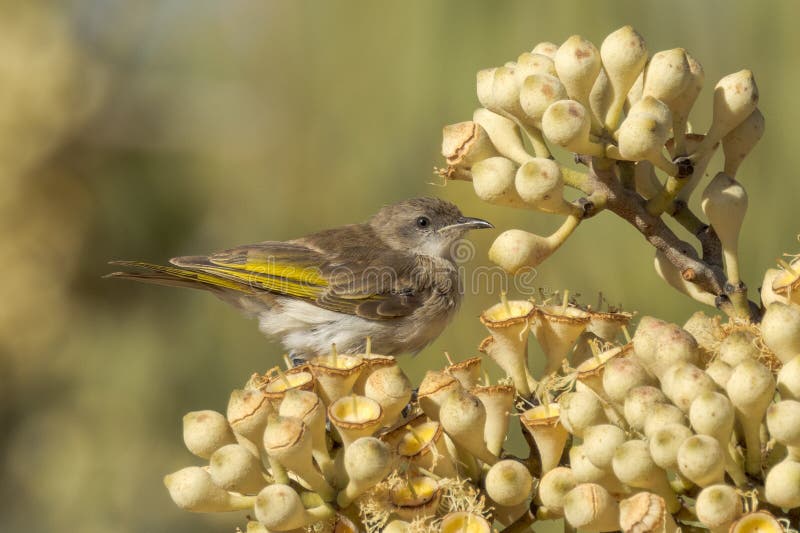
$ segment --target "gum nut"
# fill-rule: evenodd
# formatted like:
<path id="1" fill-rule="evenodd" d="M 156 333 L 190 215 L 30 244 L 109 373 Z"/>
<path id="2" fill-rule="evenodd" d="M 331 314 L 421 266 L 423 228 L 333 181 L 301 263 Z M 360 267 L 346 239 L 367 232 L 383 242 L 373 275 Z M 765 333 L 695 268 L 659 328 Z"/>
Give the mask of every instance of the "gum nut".
<path id="1" fill-rule="evenodd" d="M 765 343 L 783 363 L 787 363 L 800 353 L 800 309 L 796 306 L 779 302 L 774 302 L 767 307 L 760 325 L 761 333 Z"/>
<path id="2" fill-rule="evenodd" d="M 661 380 L 662 389 L 667 398 L 685 413 L 688 413 L 690 407 L 693 400 L 699 395 L 704 392 L 716 390 L 716 385 L 712 379 L 703 371 L 697 367 L 689 363 L 679 362 L 669 368 L 664 374 Z"/>
<path id="3" fill-rule="evenodd" d="M 533 485 L 533 479 L 527 468 L 520 461 L 510 460 L 504 460 L 498 462 L 490 468 L 486 476 L 485 485 L 487 493 L 491 499 L 499 505 L 509 507 L 517 505 L 525 501 L 530 495 Z"/>
<path id="4" fill-rule="evenodd" d="M 658 429 L 649 436 L 649 450 L 655 464 L 661 468 L 667 470 L 677 470 L 677 457 L 679 448 L 684 441 L 693 435 L 692 431 L 687 427 L 681 424 L 672 423 L 664 426 Z"/>
<path id="5" fill-rule="evenodd" d="M 212 410 L 188 412 L 183 418 L 183 438 L 188 451 L 201 458 L 208 459 L 218 449 L 225 445 L 236 443 L 236 439 L 224 415 Z"/>
<path id="6" fill-rule="evenodd" d="M 654 384 L 655 380 L 651 376 L 644 367 L 631 357 L 617 357 L 607 362 L 603 376 L 603 388 L 608 397 L 612 402 L 622 405 L 624 403 L 629 391 L 635 387 Z"/>
<path id="7" fill-rule="evenodd" d="M 791 509 L 800 507 L 800 462 L 787 459 L 776 465 L 768 472 L 765 483 L 765 496 L 767 501 L 772 504 L 785 509 Z"/>

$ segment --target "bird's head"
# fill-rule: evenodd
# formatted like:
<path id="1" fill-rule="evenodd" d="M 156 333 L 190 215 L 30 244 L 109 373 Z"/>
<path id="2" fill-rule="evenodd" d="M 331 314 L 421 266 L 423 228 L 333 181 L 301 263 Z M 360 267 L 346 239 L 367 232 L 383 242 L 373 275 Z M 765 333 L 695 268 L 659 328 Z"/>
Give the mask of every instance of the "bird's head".
<path id="1" fill-rule="evenodd" d="M 394 249 L 407 251 L 419 254 L 449 258 L 454 244 L 470 230 L 493 227 L 491 223 L 478 218 L 465 217 L 455 204 L 436 198 L 422 197 L 403 201 L 384 207 L 370 219 L 370 225 L 385 244 Z"/>

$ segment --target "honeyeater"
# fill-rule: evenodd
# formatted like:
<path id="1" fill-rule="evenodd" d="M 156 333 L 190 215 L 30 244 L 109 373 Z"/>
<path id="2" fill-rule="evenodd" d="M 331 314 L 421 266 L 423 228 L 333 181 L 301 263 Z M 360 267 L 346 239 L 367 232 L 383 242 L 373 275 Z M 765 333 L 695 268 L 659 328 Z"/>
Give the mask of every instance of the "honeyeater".
<path id="1" fill-rule="evenodd" d="M 453 250 L 469 230 L 493 227 L 488 221 L 464 216 L 454 204 L 440 199 L 425 197 L 410 199 L 384 207 L 364 223 L 347 225 L 288 241 L 268 241 L 236 247 L 205 256 L 183 256 L 170 259 L 170 266 L 138 261 L 114 261 L 110 263 L 139 271 L 115 272 L 108 276 L 166 285 L 204 289 L 258 319 L 260 330 L 268 336 L 280 340 L 295 358 L 307 358 L 330 352 L 333 343 L 341 353 L 360 353 L 369 337 L 373 353 L 392 355 L 418 352 L 440 334 L 458 309 L 462 290 Z"/>

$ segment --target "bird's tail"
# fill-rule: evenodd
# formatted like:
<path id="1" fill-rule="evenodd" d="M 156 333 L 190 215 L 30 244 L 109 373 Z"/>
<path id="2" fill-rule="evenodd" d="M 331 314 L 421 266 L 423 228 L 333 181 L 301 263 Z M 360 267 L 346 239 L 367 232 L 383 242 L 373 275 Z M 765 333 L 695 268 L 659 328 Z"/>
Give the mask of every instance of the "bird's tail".
<path id="1" fill-rule="evenodd" d="M 253 293 L 253 288 L 247 283 L 230 279 L 222 276 L 192 268 L 161 265 L 138 261 L 112 261 L 108 264 L 138 269 L 142 272 L 113 272 L 102 277 L 107 278 L 117 278 L 128 279 L 167 286 L 184 287 L 207 290 L 214 292 L 229 290 L 245 293 Z"/>

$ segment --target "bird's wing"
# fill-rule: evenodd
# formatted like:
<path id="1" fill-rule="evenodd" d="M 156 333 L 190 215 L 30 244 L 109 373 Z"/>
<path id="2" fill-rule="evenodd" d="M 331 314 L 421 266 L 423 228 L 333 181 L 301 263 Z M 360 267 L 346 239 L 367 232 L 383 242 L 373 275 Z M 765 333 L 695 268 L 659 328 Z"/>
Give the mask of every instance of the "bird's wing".
<path id="1" fill-rule="evenodd" d="M 395 318 L 409 315 L 417 309 L 424 296 L 414 289 L 413 277 L 408 275 L 415 263 L 413 255 L 399 253 L 375 254 L 373 249 L 365 249 L 363 255 L 355 251 L 347 256 L 361 258 L 355 261 L 329 256 L 302 243 L 265 242 L 230 249 L 207 256 L 189 256 L 173 258 L 171 262 L 177 267 L 210 275 L 248 287 L 252 290 L 269 292 L 308 301 L 322 308 L 375 320 Z"/>

